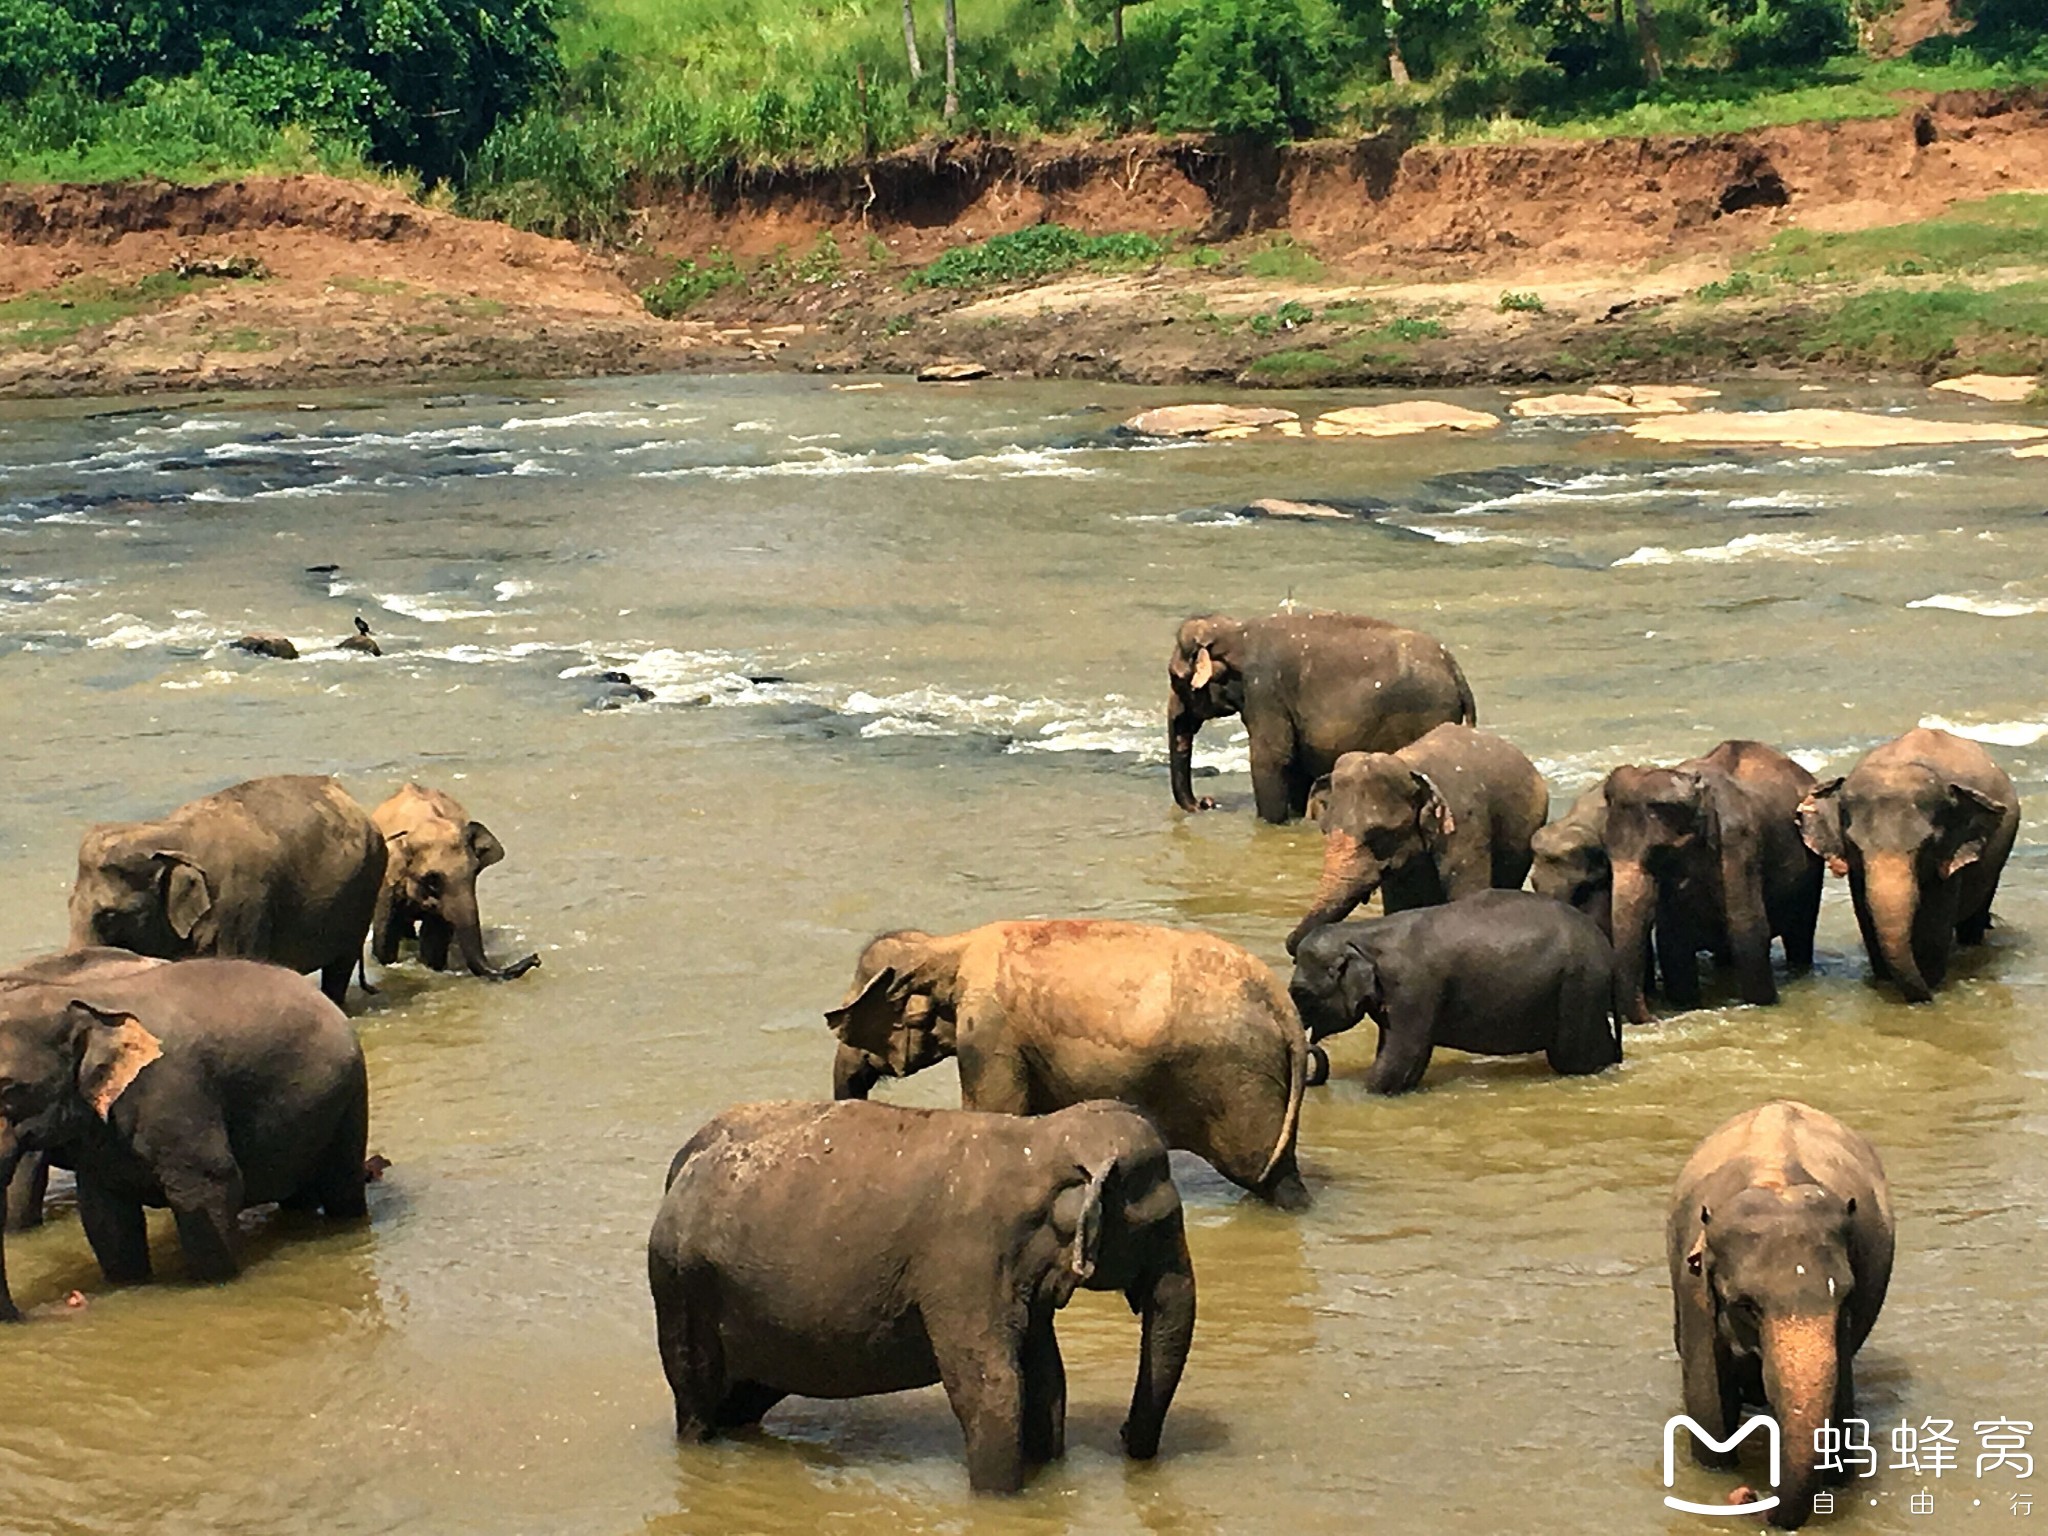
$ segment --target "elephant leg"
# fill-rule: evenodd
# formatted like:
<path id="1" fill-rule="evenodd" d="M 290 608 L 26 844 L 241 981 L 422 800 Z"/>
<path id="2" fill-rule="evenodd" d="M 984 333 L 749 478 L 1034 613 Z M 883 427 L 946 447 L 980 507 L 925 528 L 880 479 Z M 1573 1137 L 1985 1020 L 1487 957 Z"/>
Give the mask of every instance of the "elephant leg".
<path id="1" fill-rule="evenodd" d="M 1066 1377 L 1050 1311 L 1041 1319 L 1034 1319 L 1026 1336 L 1023 1358 L 1023 1453 L 1027 1462 L 1041 1464 L 1058 1460 L 1063 1456 L 1066 1403 Z"/>
<path id="2" fill-rule="evenodd" d="M 1816 931 L 1823 892 L 1821 874 L 1817 870 L 1810 881 L 1803 880 L 1792 901 L 1781 929 L 1781 936 L 1788 968 L 1799 973 L 1810 970 L 1813 963 Z"/>
<path id="3" fill-rule="evenodd" d="M 1956 925 L 1955 936 L 1958 943 L 1967 946 L 1975 946 L 1984 942 L 1992 921 L 1990 904 L 1988 900 L 1980 909 L 1962 918 Z"/>
<path id="4" fill-rule="evenodd" d="M 1296 804 L 1298 774 L 1296 764 L 1298 746 L 1291 721 L 1254 725 L 1248 720 L 1250 731 L 1249 753 L 1256 811 L 1261 820 L 1278 824 L 1305 813 L 1308 787 L 1306 782 L 1299 783 L 1299 809 Z"/>
<path id="5" fill-rule="evenodd" d="M 1294 1147 L 1289 1147 L 1275 1162 L 1264 1184 L 1254 1190 L 1261 1198 L 1281 1210 L 1292 1212 L 1306 1210 L 1311 1203 L 1309 1193 L 1301 1177 Z"/>
<path id="6" fill-rule="evenodd" d="M 439 917 L 430 914 L 422 916 L 419 922 L 418 953 L 423 964 L 436 971 L 447 971 L 450 950 L 454 931 L 453 925 Z"/>
<path id="7" fill-rule="evenodd" d="M 964 1434 L 970 1486 L 977 1492 L 1014 1493 L 1023 1487 L 1025 1464 L 1023 1445 L 1023 1375 L 1013 1342 L 1025 1331 L 993 1326 L 984 1315 L 973 1323 L 943 1324 L 928 1318 L 934 1352 L 949 1402 Z"/>
<path id="8" fill-rule="evenodd" d="M 368 1217 L 366 1177 L 368 1100 L 366 1087 L 337 1128 L 312 1188 L 322 1212 L 329 1220 L 360 1220 Z"/>
<path id="9" fill-rule="evenodd" d="M 1606 977 L 1590 978 L 1576 972 L 1568 972 L 1562 979 L 1557 1000 L 1559 1027 L 1557 1036 L 1546 1053 L 1551 1069 L 1566 1076 L 1599 1072 L 1621 1060 L 1618 1035 L 1610 1023 L 1609 982 Z"/>
<path id="10" fill-rule="evenodd" d="M 1698 957 L 1699 935 L 1679 902 L 1660 899 L 1655 932 L 1655 941 L 1659 972 L 1664 996 L 1678 1008 L 1691 1008 L 1699 1006 L 1702 996 Z"/>
<path id="11" fill-rule="evenodd" d="M 964 1044 L 958 1052 L 962 1107 L 986 1112 L 1026 1115 L 1061 1106 L 1045 1106 L 1034 1108 L 1030 1075 L 1021 1057 L 1010 1051 L 990 1051 Z"/>
<path id="12" fill-rule="evenodd" d="M 356 952 L 336 958 L 321 968 L 320 988 L 324 995 L 339 1008 L 345 1004 L 350 979 L 359 957 Z"/>
<path id="13" fill-rule="evenodd" d="M 218 1282 L 233 1278 L 239 1269 L 234 1250 L 243 1185 L 241 1175 L 229 1156 L 223 1166 L 201 1170 L 168 1171 L 162 1174 L 166 1199 L 172 1211 L 189 1274 L 201 1282 Z"/>
<path id="14" fill-rule="evenodd" d="M 151 1280 L 152 1272 L 145 1215 L 140 1202 L 109 1193 L 91 1176 L 81 1172 L 77 1181 L 78 1209 L 86 1237 L 105 1278 L 112 1284 L 139 1284 Z"/>
<path id="15" fill-rule="evenodd" d="M 1286 1120 L 1288 1094 L 1285 1085 L 1265 1080 L 1243 1084 L 1243 1089 L 1218 1102 L 1210 1101 L 1200 1124 L 1190 1127 L 1189 1148 L 1205 1158 L 1225 1178 L 1281 1209 L 1298 1210 L 1307 1207 L 1309 1197 L 1299 1175 L 1292 1144 L 1277 1160 L 1272 1157 Z"/>
<path id="16" fill-rule="evenodd" d="M 25 1230 L 42 1225 L 50 1171 L 48 1156 L 41 1153 L 30 1153 L 23 1157 L 5 1192 L 4 1225 L 10 1230 Z"/>
<path id="17" fill-rule="evenodd" d="M 1714 1440 L 1725 1441 L 1733 1429 L 1740 1406 L 1740 1391 L 1725 1353 L 1718 1345 L 1713 1317 L 1704 1300 L 1696 1294 L 1684 1294 L 1677 1299 L 1675 1335 L 1682 1368 L 1682 1387 L 1685 1412 Z M 1693 1435 L 1693 1456 L 1704 1466 L 1723 1468 L 1736 1464 L 1733 1451 L 1712 1451 Z"/>
<path id="18" fill-rule="evenodd" d="M 701 1442 L 711 1439 L 719 1426 L 720 1412 L 729 1396 L 721 1341 L 698 1300 L 690 1296 L 688 1282 L 678 1275 L 658 1278 L 655 1288 L 658 1348 L 675 1403 L 677 1435 L 680 1440 Z"/>
<path id="19" fill-rule="evenodd" d="M 745 1428 L 756 1424 L 787 1395 L 781 1391 L 752 1381 L 734 1383 L 716 1409 L 714 1416 L 715 1427 L 723 1429 Z"/>
<path id="20" fill-rule="evenodd" d="M 1431 1016 L 1416 1010 L 1390 1010 L 1386 1023 L 1381 1026 L 1375 1058 L 1366 1076 L 1366 1087 L 1369 1092 L 1392 1095 L 1411 1091 L 1420 1084 L 1433 1054 Z"/>
<path id="21" fill-rule="evenodd" d="M 396 961 L 402 939 L 407 936 L 411 926 L 411 921 L 395 907 L 380 914 L 373 925 L 371 941 L 371 954 L 381 965 L 389 967 Z"/>

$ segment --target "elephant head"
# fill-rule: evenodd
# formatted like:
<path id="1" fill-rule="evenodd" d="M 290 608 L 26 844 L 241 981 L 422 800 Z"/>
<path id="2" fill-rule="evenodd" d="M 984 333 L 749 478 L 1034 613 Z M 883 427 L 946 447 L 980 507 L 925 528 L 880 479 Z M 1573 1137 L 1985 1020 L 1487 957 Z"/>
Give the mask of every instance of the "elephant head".
<path id="1" fill-rule="evenodd" d="M 1711 857 L 1718 842 L 1718 816 L 1704 775 L 1691 769 L 1625 766 L 1612 770 L 1605 784 L 1607 815 L 1603 844 L 1612 874 L 1611 918 L 1619 994 L 1635 1023 L 1649 1019 L 1645 989 L 1645 958 L 1659 881 L 1675 880 L 1704 852 Z"/>
<path id="2" fill-rule="evenodd" d="M 1854 1351 L 1849 1303 L 1856 1281 L 1850 1252 L 1856 1200 L 1844 1200 L 1817 1184 L 1745 1188 L 1722 1207 L 1700 1209 L 1701 1231 L 1684 1259 L 1689 1283 L 1699 1288 L 1724 1352 L 1760 1365 L 1765 1396 L 1783 1431 L 1785 1466 L 1773 1522 L 1791 1529 L 1810 1516 L 1817 1477 L 1815 1433 L 1836 1411 L 1841 1374 Z"/>
<path id="3" fill-rule="evenodd" d="M 106 1122 L 116 1102 L 145 1068 L 162 1055 L 160 1041 L 132 1014 L 98 1009 L 59 986 L 13 983 L 0 987 L 0 1191 L 10 1184 L 23 1155 L 72 1141 L 95 1121 Z M 20 1320 L 6 1284 L 4 1246 L 0 1246 L 0 1321 Z"/>
<path id="4" fill-rule="evenodd" d="M 1813 789 L 1798 808 L 1800 833 L 1809 848 L 1826 860 L 1831 872 L 1849 876 L 1875 952 L 1908 1001 L 1925 1002 L 1944 978 L 1957 895 L 1952 879 L 1982 859 L 2010 811 L 2006 805 L 1919 762 L 1872 763 Z M 1942 936 L 1940 943 L 1913 944 L 1915 931 Z"/>
<path id="5" fill-rule="evenodd" d="M 1591 914 L 1608 930 L 1611 926 L 1612 867 L 1604 843 L 1606 812 L 1603 785 L 1577 800 L 1565 817 L 1538 830 L 1532 838 L 1531 890 Z"/>
<path id="6" fill-rule="evenodd" d="M 834 1098 L 865 1098 L 881 1076 L 907 1077 L 953 1055 L 956 1047 L 957 955 L 932 935 L 913 929 L 885 933 L 869 943 L 858 961 L 853 984 L 839 1007 L 825 1014 L 827 1025 L 840 1040 L 835 1060 Z"/>
<path id="7" fill-rule="evenodd" d="M 1337 922 L 1372 895 L 1389 872 L 1404 868 L 1419 859 L 1431 859 L 1456 830 L 1456 821 L 1439 787 L 1425 774 L 1413 770 L 1398 754 L 1348 753 L 1338 758 L 1332 773 L 1312 790 L 1307 810 L 1324 833 L 1324 866 L 1319 886 L 1309 911 L 1288 936 L 1286 947 L 1292 955 L 1311 929 Z"/>
<path id="8" fill-rule="evenodd" d="M 1120 1432 L 1126 1453 L 1134 1459 L 1152 1459 L 1190 1349 L 1195 1321 L 1195 1283 L 1185 1236 L 1181 1199 L 1171 1177 L 1166 1145 L 1150 1121 L 1122 1104 L 1095 1101 L 1045 1116 L 1038 1122 L 1056 1183 L 1046 1225 L 1058 1251 L 1046 1281 L 1054 1307 L 1063 1306 L 1076 1288 L 1122 1292 L 1142 1324 L 1141 1354 L 1129 1415 Z"/>
<path id="9" fill-rule="evenodd" d="M 1181 625 L 1169 663 L 1168 744 L 1172 790 L 1177 804 L 1186 812 L 1213 808 L 1214 802 L 1206 797 L 1198 800 L 1192 789 L 1192 758 L 1195 733 L 1203 722 L 1240 713 L 1243 705 L 1242 647 L 1245 628 L 1240 621 L 1224 616 L 1212 615 L 1190 618 Z"/>
<path id="10" fill-rule="evenodd" d="M 507 979 L 527 967 L 500 969 L 488 962 L 483 942 L 476 884 L 479 873 L 504 859 L 506 850 L 482 822 L 432 817 L 386 835 L 389 858 L 385 879 L 387 892 L 423 918 L 420 939 L 422 960 L 433 969 L 445 969 L 451 937 L 471 974 L 492 979 Z"/>
<path id="11" fill-rule="evenodd" d="M 190 856 L 128 826 L 110 825 L 91 828 L 81 845 L 76 879 L 70 899 L 70 944 L 75 948 L 105 945 L 170 959 L 210 953 L 217 939 L 215 888 L 206 871 Z"/>
<path id="12" fill-rule="evenodd" d="M 1379 1018 L 1383 1007 L 1383 991 L 1374 958 L 1357 933 L 1332 924 L 1307 933 L 1296 948 L 1289 992 L 1311 1041 L 1350 1029 L 1368 1015 Z"/>

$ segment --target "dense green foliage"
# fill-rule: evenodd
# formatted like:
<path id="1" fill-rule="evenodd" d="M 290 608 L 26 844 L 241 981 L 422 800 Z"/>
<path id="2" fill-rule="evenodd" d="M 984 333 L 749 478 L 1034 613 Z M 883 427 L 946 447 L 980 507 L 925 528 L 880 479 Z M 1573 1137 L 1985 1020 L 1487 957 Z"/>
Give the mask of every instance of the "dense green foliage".
<path id="1" fill-rule="evenodd" d="M 1032 280 L 1080 266 L 1111 268 L 1147 264 L 1164 254 L 1164 244 L 1142 233 L 1119 233 L 1093 237 L 1051 222 L 950 249 L 909 278 L 911 288 L 970 288 L 1005 282 Z"/>

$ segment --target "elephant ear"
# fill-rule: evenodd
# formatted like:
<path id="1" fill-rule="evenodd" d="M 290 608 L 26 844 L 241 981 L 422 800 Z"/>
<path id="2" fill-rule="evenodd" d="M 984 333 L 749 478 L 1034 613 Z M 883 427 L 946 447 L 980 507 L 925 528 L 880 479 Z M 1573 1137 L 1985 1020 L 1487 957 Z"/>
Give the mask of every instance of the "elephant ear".
<path id="1" fill-rule="evenodd" d="M 171 927 L 180 939 L 189 941 L 200 923 L 212 909 L 213 901 L 201 868 L 182 855 L 171 851 L 159 851 L 153 857 L 165 867 L 161 890 L 165 916 Z"/>
<path id="2" fill-rule="evenodd" d="M 1207 646 L 1203 645 L 1197 649 L 1193 660 L 1190 681 L 1191 690 L 1199 691 L 1207 688 L 1216 675 L 1217 667 L 1211 652 Z"/>
<path id="3" fill-rule="evenodd" d="M 161 1044 L 132 1013 L 103 1011 L 81 1000 L 73 1000 L 67 1011 L 68 1020 L 82 1041 L 76 1077 L 80 1095 L 100 1119 L 107 1120 L 112 1107 L 143 1070 L 162 1056 Z"/>
<path id="4" fill-rule="evenodd" d="M 1797 824 L 1802 840 L 1811 851 L 1826 860 L 1829 871 L 1839 877 L 1847 873 L 1846 850 L 1842 834 L 1839 795 L 1844 780 L 1839 777 L 1817 786 L 1802 799 L 1796 813 Z"/>
<path id="5" fill-rule="evenodd" d="M 465 842 L 476 868 L 480 871 L 502 861 L 505 857 L 505 850 L 494 834 L 482 822 L 470 821 L 465 830 Z"/>
<path id="6" fill-rule="evenodd" d="M 1306 819 L 1320 826 L 1329 805 L 1332 788 L 1332 775 L 1326 774 L 1316 779 L 1309 792 L 1305 811 Z"/>
<path id="7" fill-rule="evenodd" d="M 1418 795 L 1417 807 L 1418 825 L 1425 843 L 1433 848 L 1440 845 L 1457 831 L 1455 818 L 1438 785 L 1426 774 L 1414 771 L 1412 775 Z"/>
<path id="8" fill-rule="evenodd" d="M 883 967 L 852 999 L 825 1014 L 826 1024 L 844 1044 L 868 1055 L 895 1076 L 905 1076 L 913 1054 L 911 1035 L 904 1016 L 904 1005 L 914 993 L 910 978 L 891 967 Z"/>
<path id="9" fill-rule="evenodd" d="M 1950 783 L 1950 799 L 1961 811 L 1962 840 L 1943 862 L 1943 877 L 1953 876 L 1967 866 L 1980 860 L 1987 844 L 2003 822 L 2008 809 L 2002 803 L 1966 785 Z"/>

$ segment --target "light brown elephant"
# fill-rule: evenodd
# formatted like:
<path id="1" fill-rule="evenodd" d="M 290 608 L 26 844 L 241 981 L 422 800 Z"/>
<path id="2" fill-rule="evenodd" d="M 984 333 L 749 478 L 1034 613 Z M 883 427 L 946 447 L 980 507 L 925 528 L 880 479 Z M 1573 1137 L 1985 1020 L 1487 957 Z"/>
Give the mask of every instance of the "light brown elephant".
<path id="1" fill-rule="evenodd" d="M 539 956 L 531 954 L 507 968 L 492 967 L 485 954 L 476 889 L 477 874 L 506 857 L 502 844 L 481 822 L 470 819 L 464 808 L 447 793 L 408 783 L 376 809 L 372 816 L 390 852 L 372 926 L 372 953 L 382 965 L 396 960 L 401 943 L 417 930 L 420 959 L 433 970 L 447 970 L 452 939 L 472 974 L 494 980 L 511 980 L 540 965 Z"/>
<path id="2" fill-rule="evenodd" d="M 1895 1228 L 1882 1161 L 1869 1142 L 1834 1118 L 1800 1102 L 1778 1100 L 1737 1116 L 1715 1130 L 1695 1149 L 1678 1178 L 1667 1226 L 1667 1256 L 1674 1301 L 1674 1338 L 1682 1366 L 1685 1411 L 1710 1437 L 1726 1442 L 1747 1402 L 1767 1405 L 1781 1425 L 1786 1469 L 1771 1523 L 1790 1529 L 1809 1519 L 1819 1478 L 1814 1431 L 1831 1419 L 1838 1423 L 1854 1414 L 1852 1359 L 1875 1325 L 1886 1294 L 1894 1254 Z M 1695 1456 L 1707 1465 L 1731 1465 L 1733 1452 L 1712 1452 L 1694 1440 Z"/>
<path id="3" fill-rule="evenodd" d="M 1894 982 L 1909 1002 L 1926 1002 L 1945 978 L 1954 943 L 1979 944 L 1990 926 L 1992 900 L 2017 835 L 2021 811 L 2012 781 L 1979 744 L 1944 731 L 1922 728 L 1872 750 L 1845 776 L 1814 787 L 1798 807 L 1798 827 L 1807 846 L 1850 880 L 1853 903 L 1872 968 Z"/>
<path id="4" fill-rule="evenodd" d="M 1003 921 L 944 937 L 909 930 L 882 935 L 866 946 L 844 1002 L 825 1017 L 840 1042 L 835 1067 L 835 1099 L 864 1098 L 880 1076 L 908 1076 L 949 1056 L 958 1057 L 963 1108 L 1037 1115 L 1095 1099 L 1116 1099 L 1149 1113 L 1171 1145 L 1203 1156 L 1225 1177 L 1284 1209 L 1303 1209 L 1309 1200 L 1296 1166 L 1295 1143 L 1307 1067 L 1307 1038 L 1286 989 L 1256 956 L 1209 934 L 1115 921 Z"/>

